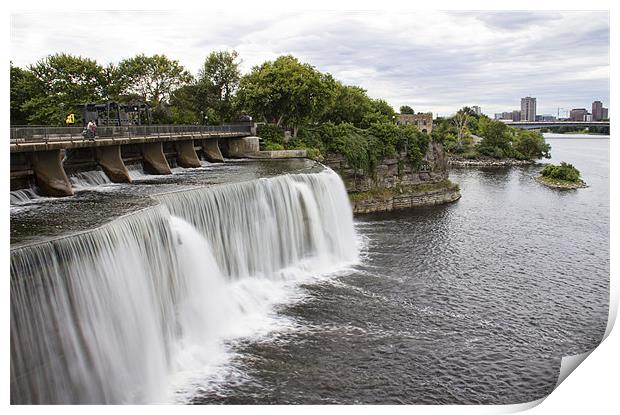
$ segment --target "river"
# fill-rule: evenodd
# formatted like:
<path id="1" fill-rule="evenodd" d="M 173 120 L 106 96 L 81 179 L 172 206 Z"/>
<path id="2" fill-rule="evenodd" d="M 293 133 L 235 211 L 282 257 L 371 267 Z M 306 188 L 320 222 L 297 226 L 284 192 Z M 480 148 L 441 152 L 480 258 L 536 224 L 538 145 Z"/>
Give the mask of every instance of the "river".
<path id="1" fill-rule="evenodd" d="M 112 269 L 119 275 L 145 275 L 109 294 L 124 297 L 127 290 L 139 290 L 151 277 L 166 285 L 166 271 L 182 287 L 190 287 L 182 301 L 131 295 L 111 305 L 104 302 L 89 306 L 74 297 L 72 309 L 87 313 L 92 327 L 76 322 L 70 328 L 81 333 L 75 344 L 38 344 L 34 334 L 19 341 L 36 355 L 59 350 L 85 362 L 64 362 L 43 374 L 53 380 L 63 373 L 90 384 L 78 392 L 71 383 L 48 392 L 49 385 L 37 385 L 39 396 L 31 390 L 12 394 L 13 401 L 82 402 L 151 402 L 257 404 L 319 403 L 494 404 L 527 402 L 549 394 L 556 383 L 561 357 L 588 351 L 600 342 L 607 322 L 609 283 L 609 138 L 548 137 L 554 159 L 575 164 L 590 187 L 573 191 L 551 190 L 534 181 L 543 164 L 507 169 L 452 169 L 450 179 L 460 185 L 463 198 L 450 205 L 357 217 L 353 223 L 341 200 L 342 192 L 332 176 L 310 164 L 273 168 L 273 164 L 252 163 L 250 167 L 207 167 L 210 179 L 195 179 L 194 185 L 265 176 L 251 186 L 213 192 L 194 191 L 181 174 L 175 179 L 155 179 L 138 187 L 138 194 L 168 194 L 156 197 L 167 209 L 139 220 L 148 224 L 166 222 L 145 239 L 172 239 L 156 249 L 122 236 L 141 228 L 130 218 L 95 241 L 89 255 L 111 256 L 106 260 L 64 271 L 82 285 Z M 38 240 L 28 225 L 46 219 L 46 237 L 74 231 L 79 223 L 53 226 L 48 222 L 69 204 L 75 211 L 106 212 L 114 193 L 125 195 L 114 215 L 152 206 L 123 186 L 105 190 L 106 184 L 73 199 L 13 206 L 11 229 L 14 248 Z M 122 240 L 133 254 L 159 258 L 162 264 L 111 264 L 118 248 L 100 242 Z M 33 251 L 21 258 L 13 277 L 32 271 L 28 261 L 41 260 L 42 251 Z M 104 340 L 94 327 L 119 338 L 113 344 L 82 353 L 85 344 Z M 12 310 L 30 314 L 18 300 L 30 287 L 12 287 Z M 111 215 L 84 215 L 89 227 L 102 225 Z M 101 321 L 106 310 L 118 318 L 119 327 L 109 327 Z M 277 179 L 281 172 L 310 173 L 292 181 Z M 148 353 L 126 342 L 147 336 Z M 84 242 L 78 241 L 62 251 L 74 259 Z M 100 384 L 116 376 L 130 382 L 114 387 Z M 58 310 L 55 304 L 53 312 L 70 320 L 75 311 Z M 149 316 L 139 315 L 149 312 L 161 316 L 152 327 Z M 214 229 L 228 229 L 231 237 L 218 237 Z M 135 387 L 145 375 L 158 380 Z M 61 281 L 63 273 L 51 270 L 48 277 Z M 12 342 L 21 325 L 12 321 Z M 116 360 L 110 369 L 99 369 L 100 364 Z M 158 323 L 174 327 L 159 334 Z M 140 311 L 130 306 L 137 301 L 146 306 Z M 80 367 L 92 368 L 77 376 Z M 129 333 L 139 327 L 136 339 Z M 166 263 L 161 257 L 177 256 Z M 123 365 L 136 371 L 128 375 Z M 295 222 L 302 216 L 306 225 Z"/>

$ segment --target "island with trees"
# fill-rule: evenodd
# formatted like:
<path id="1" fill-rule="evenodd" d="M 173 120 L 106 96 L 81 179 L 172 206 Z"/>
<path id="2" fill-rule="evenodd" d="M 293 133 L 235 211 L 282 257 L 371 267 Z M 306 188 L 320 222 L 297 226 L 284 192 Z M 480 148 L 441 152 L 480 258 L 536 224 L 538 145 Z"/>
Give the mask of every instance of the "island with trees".
<path id="1" fill-rule="evenodd" d="M 538 182 L 549 187 L 559 189 L 575 189 L 587 187 L 586 183 L 582 179 L 578 170 L 571 164 L 562 161 L 560 165 L 547 164 L 536 178 Z"/>
<path id="2" fill-rule="evenodd" d="M 450 166 L 466 167 L 470 166 L 481 167 L 488 167 L 522 165 L 528 165 L 541 158 L 550 158 L 550 145 L 546 143 L 542 134 L 537 131 L 518 129 L 510 126 L 498 120 L 493 120 L 485 115 L 476 114 L 470 107 L 464 107 L 453 116 L 448 118 L 437 118 L 432 134 L 434 140 L 443 144 L 449 156 L 449 162 Z"/>
<path id="3" fill-rule="evenodd" d="M 395 111 L 386 101 L 369 97 L 363 88 L 345 84 L 288 54 L 254 67 L 247 74 L 241 75 L 239 55 L 233 51 L 219 51 L 209 53 L 197 75 L 193 75 L 178 62 L 163 55 L 140 55 L 104 66 L 91 59 L 63 54 L 51 55 L 24 69 L 11 65 L 11 125 L 62 125 L 68 113 L 80 114 L 80 106 L 88 102 L 144 102 L 151 108 L 150 124 L 217 124 L 234 122 L 250 115 L 258 126 L 257 132 L 264 150 L 303 149 L 309 157 L 325 164 L 341 175 L 350 195 L 354 211 L 360 213 L 450 202 L 460 198 L 459 188 L 448 180 L 448 164 L 444 146 L 449 140 L 423 132 L 411 125 L 397 125 Z"/>

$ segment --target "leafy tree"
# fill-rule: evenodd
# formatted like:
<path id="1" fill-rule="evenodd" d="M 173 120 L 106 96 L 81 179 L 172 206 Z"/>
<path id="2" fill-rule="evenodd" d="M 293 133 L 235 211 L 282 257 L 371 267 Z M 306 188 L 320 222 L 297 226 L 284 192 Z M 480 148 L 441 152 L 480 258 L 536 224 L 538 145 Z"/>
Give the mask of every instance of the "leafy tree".
<path id="1" fill-rule="evenodd" d="M 213 110 L 215 117 L 219 121 L 232 121 L 235 117 L 235 113 L 233 103 L 234 94 L 238 87 L 241 76 L 237 51 L 217 51 L 210 54 L 206 59 L 198 75 L 196 94 L 200 97 L 197 103 L 198 108 L 204 113 L 209 113 L 209 110 Z"/>
<path id="2" fill-rule="evenodd" d="M 28 113 L 23 110 L 23 106 L 32 96 L 32 89 L 35 83 L 35 79 L 32 72 L 15 66 L 11 62 L 10 69 L 10 125 L 24 125 L 28 123 Z"/>
<path id="3" fill-rule="evenodd" d="M 326 77 L 309 64 L 303 64 L 291 55 L 278 57 L 274 62 L 269 61 L 253 68 L 251 72 L 241 78 L 237 95 L 239 107 L 260 119 L 281 126 L 293 127 L 295 136 L 299 126 L 316 119 L 322 113 L 324 105 L 330 100 L 330 91 L 326 86 Z"/>
<path id="4" fill-rule="evenodd" d="M 400 114 L 415 114 L 414 110 L 410 106 L 406 105 L 400 107 Z"/>
<path id="5" fill-rule="evenodd" d="M 73 112 L 79 115 L 82 104 L 99 100 L 102 96 L 102 74 L 103 68 L 93 60 L 87 58 L 77 57 L 65 54 L 58 54 L 49 56 L 28 67 L 33 76 L 31 84 L 28 88 L 30 98 L 22 105 L 22 109 L 28 114 L 29 123 L 48 125 L 61 125 L 64 121 L 66 114 Z"/>
<path id="6" fill-rule="evenodd" d="M 333 80 L 329 74 L 326 80 L 327 86 L 331 93 L 329 102 L 325 109 L 322 118 L 322 122 L 345 123 L 349 123 L 358 127 L 362 126 L 367 115 L 373 111 L 372 100 L 367 96 L 366 91 L 362 87 L 344 85 L 338 81 Z"/>
<path id="7" fill-rule="evenodd" d="M 132 58 L 126 59 L 120 62 L 118 66 L 118 71 L 122 74 L 123 80 L 123 84 L 126 86 L 125 93 L 135 93 L 140 95 L 144 101 L 148 103 L 157 111 L 157 107 L 163 102 L 167 102 L 174 90 L 188 83 L 192 80 L 191 74 L 187 71 L 176 60 L 171 60 L 164 55 L 158 55 L 148 56 L 141 54 Z"/>
<path id="8" fill-rule="evenodd" d="M 542 134 L 536 131 L 518 130 L 513 140 L 513 148 L 519 158 L 528 159 L 539 159 L 543 157 L 550 158 L 550 146 L 545 140 Z"/>
<path id="9" fill-rule="evenodd" d="M 479 123 L 478 133 L 483 138 L 479 146 L 480 153 L 486 155 L 497 158 L 510 157 L 512 156 L 511 138 L 511 132 L 506 124 L 500 121 L 492 120 L 486 117 L 481 117 Z"/>

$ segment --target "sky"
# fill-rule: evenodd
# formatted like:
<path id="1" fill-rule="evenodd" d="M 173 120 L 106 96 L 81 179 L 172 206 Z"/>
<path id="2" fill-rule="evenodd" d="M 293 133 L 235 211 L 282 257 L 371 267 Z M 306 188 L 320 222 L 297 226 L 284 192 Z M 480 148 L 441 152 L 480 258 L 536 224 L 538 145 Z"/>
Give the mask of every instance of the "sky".
<path id="1" fill-rule="evenodd" d="M 569 109 L 580 107 L 591 108 L 592 101 L 599 100 L 609 107 L 609 11 L 474 11 L 364 12 L 326 11 L 245 13 L 236 9 L 231 12 L 120 11 L 116 12 L 15 12 L 11 14 L 10 58 L 14 65 L 25 67 L 48 55 L 61 52 L 93 58 L 101 64 L 114 63 L 137 54 L 164 54 L 178 61 L 196 75 L 206 56 L 213 50 L 236 50 L 240 54 L 242 74 L 255 66 L 284 54 L 291 54 L 340 80 L 344 83 L 364 87 L 372 98 L 383 98 L 397 110 L 402 105 L 408 105 L 419 111 L 448 115 L 466 105 L 478 105 L 486 115 L 520 108 L 520 97 L 537 97 L 537 113 L 563 116 Z"/>

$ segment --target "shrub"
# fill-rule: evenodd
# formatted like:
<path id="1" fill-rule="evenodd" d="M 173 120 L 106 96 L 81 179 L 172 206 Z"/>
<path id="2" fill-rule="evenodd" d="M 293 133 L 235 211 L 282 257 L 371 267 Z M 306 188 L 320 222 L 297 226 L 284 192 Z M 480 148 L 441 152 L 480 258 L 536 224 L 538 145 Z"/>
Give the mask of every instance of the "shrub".
<path id="1" fill-rule="evenodd" d="M 266 143 L 267 146 L 269 143 L 273 143 L 284 144 L 284 130 L 281 128 L 273 124 L 265 124 L 258 127 L 257 135 L 263 139 Z"/>
<path id="2" fill-rule="evenodd" d="M 284 150 L 284 146 L 282 144 L 270 142 L 267 142 L 265 146 L 265 150 L 267 151 L 271 151 Z"/>
<path id="3" fill-rule="evenodd" d="M 561 164 L 557 165 L 549 164 L 545 166 L 541 173 L 543 177 L 572 182 L 580 182 L 580 172 L 572 165 L 565 162 L 561 162 Z"/>

